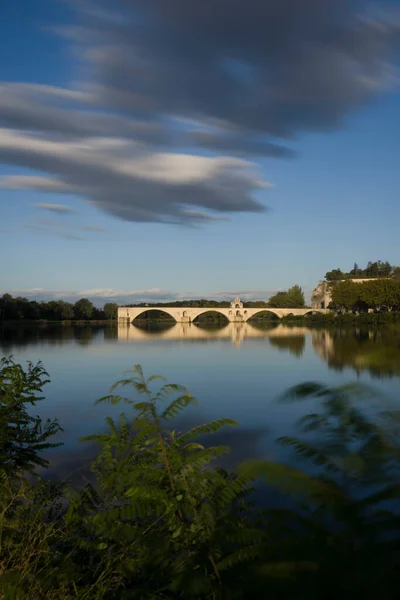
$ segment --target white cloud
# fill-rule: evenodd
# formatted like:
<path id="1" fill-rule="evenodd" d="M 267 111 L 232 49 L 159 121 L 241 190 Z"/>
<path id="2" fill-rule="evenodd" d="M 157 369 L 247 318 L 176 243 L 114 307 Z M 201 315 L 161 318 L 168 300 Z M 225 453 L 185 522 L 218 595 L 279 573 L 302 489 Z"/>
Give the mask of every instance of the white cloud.
<path id="1" fill-rule="evenodd" d="M 5 157 L 21 167 L 33 168 L 49 173 L 50 177 L 13 176 L 0 179 L 0 185 L 26 189 L 28 187 L 45 192 L 59 191 L 79 195 L 101 210 L 128 221 L 154 221 L 178 223 L 195 223 L 219 219 L 218 213 L 229 213 L 241 211 L 263 212 L 266 207 L 251 195 L 264 186 L 253 164 L 238 158 L 226 157 L 209 157 L 169 153 L 152 152 L 149 148 L 132 141 L 118 138 L 87 138 L 62 141 L 38 135 L 0 129 L 0 158 Z"/>

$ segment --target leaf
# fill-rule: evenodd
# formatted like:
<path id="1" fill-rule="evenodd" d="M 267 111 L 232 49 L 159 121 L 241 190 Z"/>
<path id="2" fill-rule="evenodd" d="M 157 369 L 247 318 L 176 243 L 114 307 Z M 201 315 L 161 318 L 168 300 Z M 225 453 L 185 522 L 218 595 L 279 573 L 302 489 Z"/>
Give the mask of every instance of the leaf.
<path id="1" fill-rule="evenodd" d="M 238 426 L 240 424 L 238 422 L 231 419 L 224 418 L 226 419 L 220 419 L 210 422 L 206 424 L 200 425 L 193 428 L 184 434 L 177 438 L 177 442 L 181 444 L 185 444 L 195 438 L 199 437 L 200 435 L 204 435 L 218 432 L 218 431 L 224 427 Z"/>
<path id="2" fill-rule="evenodd" d="M 175 417 L 186 407 L 190 404 L 195 405 L 198 403 L 190 394 L 186 394 L 177 398 L 169 404 L 169 406 L 165 409 L 161 415 L 161 418 L 167 421 L 171 420 Z"/>
<path id="3" fill-rule="evenodd" d="M 107 403 L 112 405 L 116 405 L 122 402 L 126 404 L 131 404 L 131 401 L 127 398 L 117 395 L 110 394 L 105 396 L 104 396 L 95 401 L 95 405 L 97 405 L 101 403 Z"/>
<path id="4" fill-rule="evenodd" d="M 149 383 L 155 380 L 157 380 L 166 381 L 165 377 L 164 377 L 160 375 L 153 375 L 148 378 Z"/>
<path id="5" fill-rule="evenodd" d="M 142 484 L 141 483 L 130 488 L 125 492 L 125 496 L 133 500 L 137 499 L 141 501 L 145 500 L 150 503 L 159 502 L 166 503 L 167 505 L 170 499 L 167 493 L 161 489 L 155 486 Z"/>
<path id="6" fill-rule="evenodd" d="M 239 550 L 232 553 L 220 561 L 217 565 L 217 570 L 222 571 L 228 569 L 240 563 L 248 562 L 252 561 L 257 557 L 263 552 L 265 548 L 265 544 L 254 544 L 254 545 L 239 549 Z"/>
<path id="7" fill-rule="evenodd" d="M 174 539 L 178 537 L 179 537 L 180 533 L 181 535 L 182 526 L 180 526 L 177 530 L 176 529 L 172 535 L 172 539 L 173 537 Z"/>
<path id="8" fill-rule="evenodd" d="M 317 465 L 322 466 L 322 465 L 326 466 L 330 470 L 338 471 L 331 459 L 328 453 L 324 453 L 315 448 L 310 445 L 295 438 L 287 436 L 280 436 L 277 441 L 283 445 L 293 448 L 295 452 L 303 457 L 313 461 Z"/>
<path id="9" fill-rule="evenodd" d="M 164 384 L 166 385 L 162 386 L 157 395 L 158 399 L 166 399 L 170 396 L 175 393 L 180 393 L 183 395 L 189 395 L 187 388 L 181 385 L 177 384 Z"/>
<path id="10" fill-rule="evenodd" d="M 346 500 L 341 493 L 339 489 L 331 482 L 324 481 L 300 470 L 282 463 L 277 463 L 260 460 L 250 460 L 244 462 L 240 465 L 238 470 L 240 475 L 252 478 L 262 478 L 268 483 L 273 485 L 295 497 L 300 498 L 305 498 L 311 501 L 321 502 L 331 506 Z"/>
<path id="11" fill-rule="evenodd" d="M 108 544 L 104 542 L 103 542 L 97 545 L 97 547 L 98 550 L 103 550 L 107 548 L 108 546 Z"/>

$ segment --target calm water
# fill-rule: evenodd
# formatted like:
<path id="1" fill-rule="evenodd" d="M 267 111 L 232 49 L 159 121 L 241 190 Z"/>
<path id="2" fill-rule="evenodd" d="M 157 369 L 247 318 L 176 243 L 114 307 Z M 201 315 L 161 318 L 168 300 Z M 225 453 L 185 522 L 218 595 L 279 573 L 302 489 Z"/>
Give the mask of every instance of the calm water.
<path id="1" fill-rule="evenodd" d="M 273 441 L 276 436 L 293 432 L 296 419 L 314 407 L 312 401 L 285 404 L 278 399 L 288 387 L 310 380 L 330 385 L 359 381 L 370 385 L 383 396 L 364 401 L 367 410 L 372 410 L 380 403 L 396 404 L 400 398 L 400 330 L 383 329 L 376 332 L 356 330 L 324 331 L 298 327 L 289 328 L 281 325 L 268 328 L 258 328 L 248 324 L 232 323 L 222 328 L 209 330 L 192 324 L 178 324 L 163 330 L 145 330 L 134 327 L 52 327 L 0 328 L 1 355 L 12 354 L 17 362 L 41 360 L 52 378 L 44 390 L 46 398 L 36 411 L 43 417 L 58 417 L 65 431 L 60 437 L 65 446 L 51 454 L 53 467 L 65 475 L 90 458 L 93 448 L 78 443 L 81 436 L 104 430 L 104 416 L 118 414 L 124 407 L 94 406 L 95 400 L 108 393 L 109 388 L 125 369 L 141 363 L 146 375 L 163 374 L 169 381 L 186 385 L 199 402 L 199 407 L 188 409 L 178 426 L 185 427 L 217 418 L 228 417 L 238 420 L 242 426 L 214 441 L 226 443 L 232 447 L 230 458 L 233 464 L 242 458 L 269 456 L 277 451 Z"/>

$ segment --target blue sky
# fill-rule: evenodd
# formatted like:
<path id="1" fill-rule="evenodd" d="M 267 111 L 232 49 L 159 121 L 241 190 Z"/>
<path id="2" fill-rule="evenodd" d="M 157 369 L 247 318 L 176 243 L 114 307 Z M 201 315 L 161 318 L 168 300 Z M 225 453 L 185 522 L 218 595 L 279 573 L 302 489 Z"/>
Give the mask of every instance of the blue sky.
<path id="1" fill-rule="evenodd" d="M 400 2 L 394 2 L 386 9 L 384 4 L 338 0 L 336 14 L 329 0 L 305 0 L 301 14 L 294 0 L 251 0 L 237 4 L 227 19 L 225 0 L 204 1 L 201 7 L 193 0 L 170 0 L 167 14 L 161 0 L 88 3 L 16 0 L 1 13 L 2 42 L 9 51 L 0 55 L 0 246 L 3 257 L 0 280 L 0 291 L 41 298 L 89 296 L 100 304 L 111 297 L 120 302 L 188 297 L 226 297 L 239 292 L 246 298 L 266 298 L 273 292 L 298 283 L 309 292 L 329 269 L 380 259 L 399 264 L 400 180 L 400 90 L 399 86 Z"/>

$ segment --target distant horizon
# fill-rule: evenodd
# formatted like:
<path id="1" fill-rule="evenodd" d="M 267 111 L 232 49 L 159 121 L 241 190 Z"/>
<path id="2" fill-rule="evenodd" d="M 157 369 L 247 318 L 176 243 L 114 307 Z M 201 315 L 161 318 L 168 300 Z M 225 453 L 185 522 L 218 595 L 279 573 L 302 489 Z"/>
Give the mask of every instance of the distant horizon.
<path id="1" fill-rule="evenodd" d="M 127 292 L 121 291 L 106 293 L 110 290 L 84 290 L 76 292 L 66 292 L 50 290 L 0 290 L 0 296 L 7 293 L 14 297 L 24 297 L 31 301 L 45 302 L 53 300 L 62 300 L 73 303 L 82 298 L 88 298 L 96 307 L 100 307 L 109 302 L 113 302 L 121 306 L 129 304 L 153 303 L 160 302 L 192 301 L 199 300 L 223 301 L 232 302 L 238 295 L 243 302 L 251 302 L 262 301 L 267 302 L 270 297 L 278 292 L 286 290 L 281 289 L 265 290 L 242 290 L 222 292 L 217 292 L 213 294 L 202 295 L 189 293 L 183 294 L 160 290 L 144 290 Z M 306 303 L 311 301 L 311 296 L 312 290 L 303 290 Z"/>

